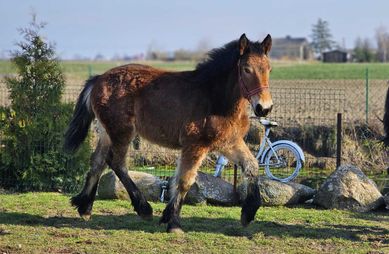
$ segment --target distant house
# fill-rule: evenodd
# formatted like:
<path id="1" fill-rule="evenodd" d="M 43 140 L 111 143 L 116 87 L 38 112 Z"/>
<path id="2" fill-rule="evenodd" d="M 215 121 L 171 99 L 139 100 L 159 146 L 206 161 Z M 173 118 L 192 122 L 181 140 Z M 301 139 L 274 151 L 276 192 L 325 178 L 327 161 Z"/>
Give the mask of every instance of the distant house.
<path id="1" fill-rule="evenodd" d="M 273 38 L 272 48 L 270 52 L 270 57 L 274 59 L 280 59 L 301 60 L 308 60 L 312 58 L 312 51 L 306 38 L 292 38 L 291 36 L 287 36 L 284 38 Z"/>
<path id="2" fill-rule="evenodd" d="M 338 63 L 347 62 L 347 57 L 348 53 L 344 51 L 340 50 L 331 50 L 333 51 L 328 51 L 323 53 L 323 62 L 334 63 Z"/>

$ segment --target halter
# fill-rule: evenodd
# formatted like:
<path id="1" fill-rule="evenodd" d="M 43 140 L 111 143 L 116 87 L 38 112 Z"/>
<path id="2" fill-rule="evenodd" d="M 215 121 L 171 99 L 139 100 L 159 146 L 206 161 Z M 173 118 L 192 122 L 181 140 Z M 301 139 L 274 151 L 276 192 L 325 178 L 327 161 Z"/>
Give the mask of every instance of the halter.
<path id="1" fill-rule="evenodd" d="M 248 88 L 244 82 L 241 75 L 240 64 L 240 58 L 238 61 L 237 67 L 238 65 L 238 76 L 240 89 L 244 98 L 246 98 L 248 101 L 254 95 L 265 90 L 269 89 L 269 85 L 262 86 L 254 88 L 255 89 L 249 90 Z"/>

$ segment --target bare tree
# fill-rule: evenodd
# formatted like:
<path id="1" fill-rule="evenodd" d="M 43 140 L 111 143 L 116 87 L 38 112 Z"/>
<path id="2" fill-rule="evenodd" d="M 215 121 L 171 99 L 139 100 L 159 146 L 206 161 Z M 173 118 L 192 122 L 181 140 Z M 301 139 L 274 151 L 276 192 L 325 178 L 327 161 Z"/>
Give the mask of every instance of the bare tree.
<path id="1" fill-rule="evenodd" d="M 376 60 L 375 57 L 375 55 L 372 48 L 370 40 L 367 38 L 362 39 L 361 37 L 358 37 L 355 42 L 354 53 L 354 61 L 359 62 L 372 62 Z"/>
<path id="2" fill-rule="evenodd" d="M 381 26 L 376 29 L 377 50 L 377 57 L 379 61 L 386 62 L 389 60 L 389 33 L 386 27 L 381 25 Z"/>

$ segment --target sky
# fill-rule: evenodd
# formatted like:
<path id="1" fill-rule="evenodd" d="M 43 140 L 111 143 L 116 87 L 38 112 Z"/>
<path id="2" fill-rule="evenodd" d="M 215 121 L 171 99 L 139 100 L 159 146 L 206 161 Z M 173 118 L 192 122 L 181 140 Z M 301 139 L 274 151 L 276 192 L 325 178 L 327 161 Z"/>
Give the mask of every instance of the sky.
<path id="1" fill-rule="evenodd" d="M 373 44 L 375 31 L 380 26 L 389 27 L 389 0 L 266 0 L 233 1 L 227 0 L 197 0 L 193 1 L 177 0 L 109 0 L 105 1 L 93 0 L 68 0 L 64 1 L 46 0 L 0 0 L 0 57 L 6 56 L 10 50 L 15 49 L 15 43 L 22 40 L 17 28 L 25 27 L 31 20 L 31 13 L 36 12 L 38 21 L 48 22 L 42 34 L 51 42 L 55 42 L 57 53 L 61 59 L 69 59 L 75 57 L 93 57 L 100 54 L 108 58 L 118 55 L 133 55 L 146 52 L 150 48 L 168 51 L 179 49 L 196 49 L 200 44 L 217 47 L 237 38 L 244 32 L 252 40 L 261 40 L 269 33 L 275 38 L 289 36 L 310 38 L 312 26 L 320 17 L 328 22 L 334 41 L 351 49 L 357 37 L 370 38 Z"/>

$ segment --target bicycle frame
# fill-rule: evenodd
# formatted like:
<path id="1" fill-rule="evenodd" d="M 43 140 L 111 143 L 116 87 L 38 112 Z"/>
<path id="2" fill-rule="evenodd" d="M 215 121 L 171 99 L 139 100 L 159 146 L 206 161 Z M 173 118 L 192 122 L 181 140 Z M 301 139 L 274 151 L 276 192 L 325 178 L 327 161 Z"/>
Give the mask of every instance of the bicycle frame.
<path id="1" fill-rule="evenodd" d="M 270 132 L 270 128 L 268 127 L 266 127 L 264 137 L 263 137 L 261 142 L 260 147 L 256 156 L 256 159 L 259 160 L 266 147 L 266 145 L 267 143 L 269 147 L 272 147 L 272 143 L 268 137 L 268 136 Z M 260 166 L 264 166 L 262 165 L 262 161 L 260 161 Z"/>

